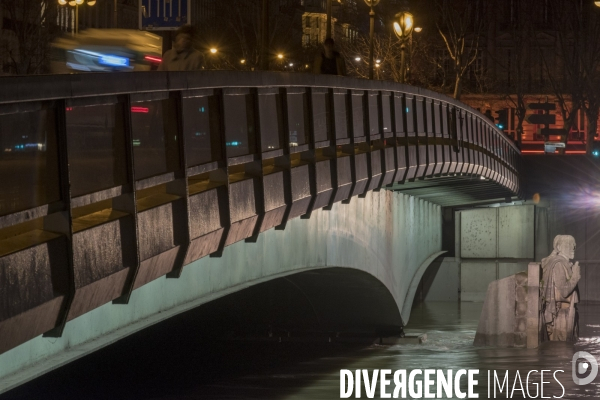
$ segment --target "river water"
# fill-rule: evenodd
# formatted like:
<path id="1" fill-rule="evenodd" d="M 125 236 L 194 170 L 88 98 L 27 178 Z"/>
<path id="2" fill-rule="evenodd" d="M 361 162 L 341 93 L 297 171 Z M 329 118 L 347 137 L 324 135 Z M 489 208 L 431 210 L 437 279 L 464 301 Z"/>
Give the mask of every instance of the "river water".
<path id="1" fill-rule="evenodd" d="M 229 343 L 203 342 L 198 335 L 190 334 L 192 326 L 182 320 L 179 325 L 157 327 L 139 333 L 40 378 L 8 393 L 0 399 L 153 399 L 157 400 L 228 399 L 279 399 L 292 400 L 340 398 L 340 369 L 375 369 L 405 370 L 422 369 L 480 369 L 476 391 L 480 398 L 493 398 L 493 388 L 488 397 L 487 370 L 496 371 L 502 382 L 508 369 L 508 387 L 512 390 L 518 370 L 525 388 L 525 378 L 531 369 L 539 372 L 530 374 L 530 396 L 534 397 L 541 378 L 539 370 L 550 370 L 544 378 L 544 397 L 600 399 L 600 378 L 585 386 L 574 385 L 571 375 L 571 361 L 576 351 L 587 351 L 600 360 L 600 305 L 580 305 L 580 340 L 577 344 L 545 343 L 538 350 L 479 348 L 472 345 L 482 305 L 478 303 L 425 303 L 414 307 L 406 331 L 408 335 L 426 333 L 429 339 L 422 345 L 365 346 L 321 342 L 315 343 L 295 343 L 251 342 Z M 511 398 L 524 398 L 522 392 L 518 383 Z M 498 391 L 495 398 L 508 398 L 506 387 L 502 393 Z M 462 390 L 466 392 L 466 382 L 463 378 Z M 552 375 L 557 369 L 556 376 L 560 386 Z M 363 387 L 362 398 L 366 398 Z"/>

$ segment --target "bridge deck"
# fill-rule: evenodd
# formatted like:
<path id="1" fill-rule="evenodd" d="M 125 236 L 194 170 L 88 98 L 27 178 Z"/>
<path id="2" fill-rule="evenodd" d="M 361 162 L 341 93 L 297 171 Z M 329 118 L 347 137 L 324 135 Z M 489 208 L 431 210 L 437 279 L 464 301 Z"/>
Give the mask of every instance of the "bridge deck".
<path id="1" fill-rule="evenodd" d="M 241 240 L 254 241 L 260 233 L 272 228 L 284 229 L 287 221 L 298 216 L 310 217 L 312 211 L 379 189 L 400 190 L 444 206 L 504 199 L 520 192 L 520 152 L 487 118 L 460 102 L 423 89 L 386 82 L 300 74 L 215 72 L 100 74 L 0 78 L 0 181 L 3 185 L 0 206 L 0 354 L 40 334 L 60 336 L 66 322 L 108 302 L 127 303 L 133 290 L 161 276 L 178 277 L 185 264 L 209 255 L 219 256 L 225 247 Z"/>

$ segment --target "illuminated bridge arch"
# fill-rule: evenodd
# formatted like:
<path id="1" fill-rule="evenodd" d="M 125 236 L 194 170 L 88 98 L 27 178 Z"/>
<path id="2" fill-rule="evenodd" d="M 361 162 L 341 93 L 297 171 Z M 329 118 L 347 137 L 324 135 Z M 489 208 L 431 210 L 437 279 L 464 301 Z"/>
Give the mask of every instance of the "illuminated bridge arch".
<path id="1" fill-rule="evenodd" d="M 57 366 L 56 356 L 68 361 L 164 318 L 253 284 L 300 271 L 337 267 L 364 271 L 379 280 L 395 301 L 403 325 L 408 319 L 415 287 L 428 264 L 441 253 L 441 207 L 497 201 L 520 194 L 520 153 L 508 138 L 480 113 L 446 96 L 418 88 L 386 82 L 313 75 L 216 71 L 212 72 L 161 72 L 0 78 L 0 180 L 3 186 L 0 198 L 0 379 L 6 384 L 0 391 Z"/>

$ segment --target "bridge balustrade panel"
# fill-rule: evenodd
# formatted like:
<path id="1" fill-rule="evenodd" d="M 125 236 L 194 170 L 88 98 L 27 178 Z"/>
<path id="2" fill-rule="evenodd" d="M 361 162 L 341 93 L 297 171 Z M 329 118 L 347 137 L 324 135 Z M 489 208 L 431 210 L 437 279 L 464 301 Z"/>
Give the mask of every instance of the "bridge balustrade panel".
<path id="1" fill-rule="evenodd" d="M 451 157 L 454 152 L 452 150 L 452 142 L 450 134 L 449 120 L 450 116 L 450 111 L 446 102 L 440 101 L 440 132 L 441 138 L 440 140 L 442 153 L 441 164 L 441 169 L 440 174 L 446 175 L 449 173 L 452 163 L 452 159 Z"/>
<path id="2" fill-rule="evenodd" d="M 464 105 L 442 95 L 403 85 L 306 75 L 221 73 L 211 74 L 178 73 L 83 75 L 60 77 L 13 78 L 0 82 L 6 89 L 0 97 L 0 236 L 0 353 L 39 335 L 59 336 L 66 322 L 108 302 L 127 303 L 132 290 L 162 276 L 179 278 L 183 266 L 208 255 L 219 256 L 226 246 L 242 240 L 255 241 L 260 233 L 272 228 L 283 229 L 290 218 L 309 217 L 311 212 L 393 184 L 455 174 L 479 175 L 519 192 L 519 151 L 485 117 Z"/>
<path id="3" fill-rule="evenodd" d="M 396 122 L 393 116 L 396 111 L 395 108 L 394 93 L 387 91 L 381 91 L 379 100 L 380 100 L 379 106 L 381 110 L 381 128 L 382 136 L 378 145 L 382 159 L 382 165 L 381 167 L 382 175 L 380 183 L 383 187 L 393 183 L 398 170 L 396 158 L 396 154 L 397 142 L 395 137 L 396 127 Z"/>

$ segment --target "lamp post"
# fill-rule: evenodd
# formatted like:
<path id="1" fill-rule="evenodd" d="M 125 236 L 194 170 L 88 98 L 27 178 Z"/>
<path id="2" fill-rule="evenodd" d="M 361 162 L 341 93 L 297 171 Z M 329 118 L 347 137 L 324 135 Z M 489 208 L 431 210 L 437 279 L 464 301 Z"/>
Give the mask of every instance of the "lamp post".
<path id="1" fill-rule="evenodd" d="M 370 14 L 369 12 L 370 20 L 370 32 L 369 65 L 369 79 L 373 80 L 374 76 L 374 67 L 373 63 L 374 55 L 374 20 L 375 14 L 373 8 L 378 4 L 380 0 L 365 0 L 365 2 L 370 8 Z"/>
<path id="2" fill-rule="evenodd" d="M 65 6 L 67 4 L 72 7 L 75 7 L 75 28 L 73 32 L 74 35 L 78 33 L 79 23 L 78 12 L 78 8 L 79 6 L 84 4 L 84 1 L 88 6 L 92 6 L 96 4 L 96 0 L 73 0 L 69 1 L 65 0 L 58 0 L 59 5 Z"/>
<path id="3" fill-rule="evenodd" d="M 403 11 L 396 14 L 395 18 L 394 27 L 394 31 L 396 35 L 400 41 L 401 47 L 401 78 L 400 83 L 404 83 L 406 74 L 406 62 L 405 57 L 406 47 L 406 43 L 411 37 L 414 25 L 414 20 L 412 14 L 406 11 Z"/>

